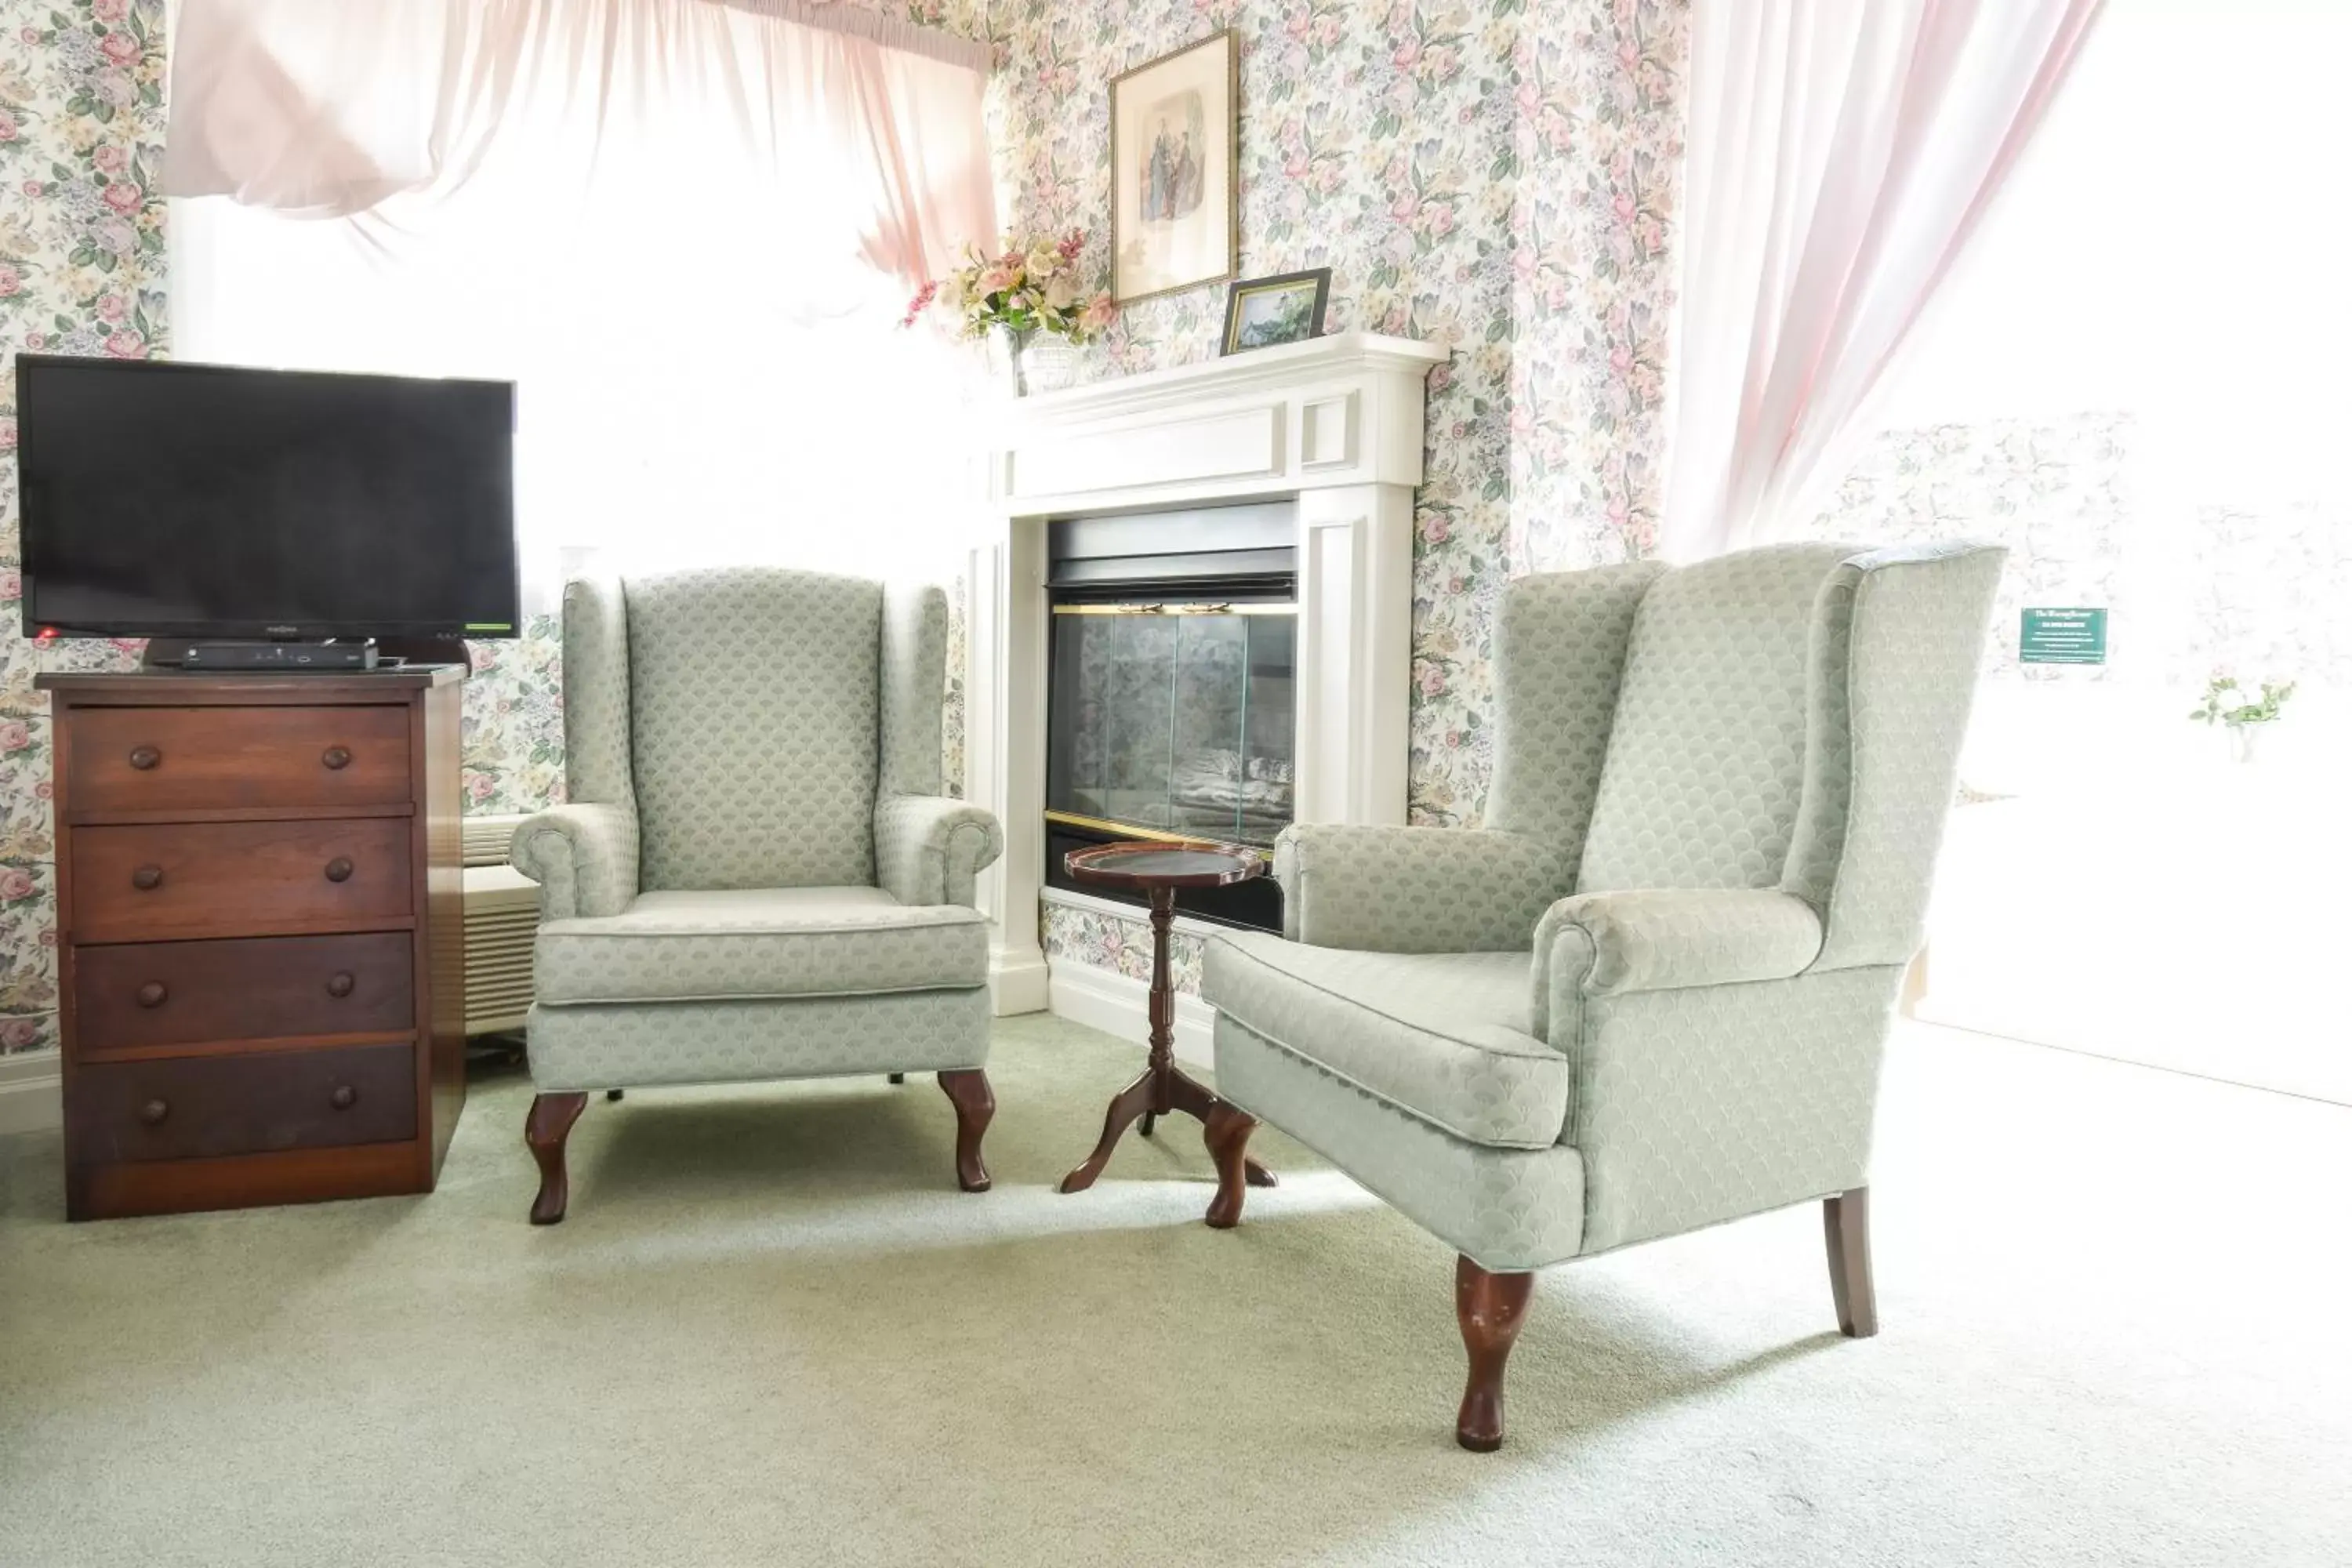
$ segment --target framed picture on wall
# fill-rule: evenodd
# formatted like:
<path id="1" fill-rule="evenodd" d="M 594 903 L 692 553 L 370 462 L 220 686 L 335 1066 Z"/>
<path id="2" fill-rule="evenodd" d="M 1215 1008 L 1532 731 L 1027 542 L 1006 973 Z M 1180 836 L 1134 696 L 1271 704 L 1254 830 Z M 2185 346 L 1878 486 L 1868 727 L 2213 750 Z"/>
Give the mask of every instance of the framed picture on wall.
<path id="1" fill-rule="evenodd" d="M 1192 46 L 1130 69 L 1113 80 L 1110 89 L 1112 183 L 1112 293 L 1119 304 L 1234 277 L 1238 252 L 1238 50 L 1234 32 L 1223 29 Z"/>
<path id="2" fill-rule="evenodd" d="M 1306 341 L 1322 333 L 1331 274 L 1329 268 L 1234 282 L 1229 293 L 1221 354 L 1229 355 L 1251 350 Z"/>

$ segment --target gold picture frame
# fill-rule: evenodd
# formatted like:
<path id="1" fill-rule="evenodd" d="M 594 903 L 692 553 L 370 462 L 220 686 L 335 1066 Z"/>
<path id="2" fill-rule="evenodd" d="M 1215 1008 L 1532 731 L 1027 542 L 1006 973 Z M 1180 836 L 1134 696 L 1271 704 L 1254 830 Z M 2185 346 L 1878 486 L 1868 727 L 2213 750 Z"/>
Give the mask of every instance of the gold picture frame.
<path id="1" fill-rule="evenodd" d="M 1119 305 L 1234 279 L 1239 273 L 1238 164 L 1239 64 L 1237 37 L 1230 27 L 1121 73 L 1109 83 L 1112 294 Z"/>

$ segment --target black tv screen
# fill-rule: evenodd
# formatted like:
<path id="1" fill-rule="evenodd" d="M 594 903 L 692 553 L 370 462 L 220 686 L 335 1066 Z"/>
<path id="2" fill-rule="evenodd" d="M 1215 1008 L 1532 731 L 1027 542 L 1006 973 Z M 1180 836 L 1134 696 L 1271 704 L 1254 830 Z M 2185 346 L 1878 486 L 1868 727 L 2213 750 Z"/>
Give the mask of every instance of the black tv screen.
<path id="1" fill-rule="evenodd" d="M 379 637 L 510 637 L 517 631 L 519 588 L 513 524 L 514 394 L 511 384 L 21 354 L 16 364 L 26 633 L 271 639 Z"/>

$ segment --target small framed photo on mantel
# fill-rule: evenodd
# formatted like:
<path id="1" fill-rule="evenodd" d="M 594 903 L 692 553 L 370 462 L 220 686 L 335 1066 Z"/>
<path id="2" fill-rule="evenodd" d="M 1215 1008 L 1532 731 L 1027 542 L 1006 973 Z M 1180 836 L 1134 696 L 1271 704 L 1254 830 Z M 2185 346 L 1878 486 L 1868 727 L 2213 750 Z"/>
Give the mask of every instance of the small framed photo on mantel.
<path id="1" fill-rule="evenodd" d="M 1121 74 L 1110 85 L 1112 294 L 1118 305 L 1234 277 L 1238 269 L 1238 50 L 1234 34 L 1229 28 Z"/>
<path id="2" fill-rule="evenodd" d="M 1221 353 L 1226 355 L 1315 338 L 1322 333 L 1332 269 L 1324 268 L 1234 282 L 1230 289 Z"/>

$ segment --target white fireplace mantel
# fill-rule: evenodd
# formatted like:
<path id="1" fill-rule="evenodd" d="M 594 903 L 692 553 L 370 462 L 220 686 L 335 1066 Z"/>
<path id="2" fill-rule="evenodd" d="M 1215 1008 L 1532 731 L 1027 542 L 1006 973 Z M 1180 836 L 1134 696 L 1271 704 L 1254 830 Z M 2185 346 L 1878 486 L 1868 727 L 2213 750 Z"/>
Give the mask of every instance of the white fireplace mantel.
<path id="1" fill-rule="evenodd" d="M 1005 855 L 982 879 L 981 902 L 992 921 L 992 984 L 998 1014 L 1036 1011 L 1048 1006 L 1049 975 L 1038 935 L 1043 876 L 1048 626 L 1046 523 L 1051 520 L 1249 500 L 1296 499 L 1299 584 L 1295 809 L 1297 821 L 1403 823 L 1406 815 L 1414 491 L 1423 477 L 1425 375 L 1448 354 L 1433 344 L 1364 332 L 1346 333 L 1087 385 L 1005 404 L 984 437 L 987 520 L 966 569 L 966 796 L 995 811 L 1005 831 Z"/>

